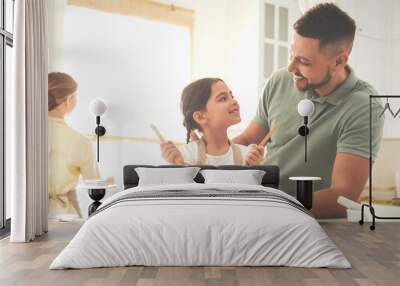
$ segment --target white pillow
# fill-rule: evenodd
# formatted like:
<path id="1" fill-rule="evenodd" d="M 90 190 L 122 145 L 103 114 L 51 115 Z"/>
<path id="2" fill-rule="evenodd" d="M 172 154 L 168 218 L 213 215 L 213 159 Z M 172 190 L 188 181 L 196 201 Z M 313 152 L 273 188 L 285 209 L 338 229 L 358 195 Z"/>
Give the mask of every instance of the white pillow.
<path id="1" fill-rule="evenodd" d="M 225 170 L 211 169 L 208 169 L 200 171 L 205 180 L 205 183 L 227 183 L 244 184 L 257 185 L 261 185 L 262 179 L 266 172 L 262 170 L 255 170 L 251 169 L 245 170 Z"/>
<path id="2" fill-rule="evenodd" d="M 193 167 L 171 168 L 154 168 L 138 167 L 134 169 L 138 173 L 139 179 L 138 186 L 155 185 L 176 184 L 191 183 L 195 183 L 194 179 L 200 169 L 199 167 Z"/>

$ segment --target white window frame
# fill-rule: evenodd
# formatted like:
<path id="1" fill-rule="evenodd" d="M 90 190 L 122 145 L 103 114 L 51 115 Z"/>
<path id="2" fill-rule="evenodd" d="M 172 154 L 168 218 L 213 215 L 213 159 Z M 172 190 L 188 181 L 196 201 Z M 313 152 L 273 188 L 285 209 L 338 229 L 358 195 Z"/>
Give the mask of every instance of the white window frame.
<path id="1" fill-rule="evenodd" d="M 0 12 L 2 15 L 0 22 L 0 98 L 0 236 L 6 233 L 9 233 L 10 227 L 10 218 L 7 218 L 7 200 L 6 196 L 5 157 L 6 152 L 5 149 L 5 141 L 6 121 L 5 123 L 6 89 L 6 64 L 9 65 L 6 55 L 7 47 L 13 47 L 13 21 L 8 21 L 9 18 L 13 19 L 14 15 L 14 8 L 15 0 L 7 0 L 7 4 L 12 5 L 11 14 L 9 9 L 6 9 L 6 0 L 0 0 Z M 7 22 L 12 24 L 11 31 L 8 30 Z"/>
<path id="2" fill-rule="evenodd" d="M 265 55 L 264 46 L 267 43 L 273 45 L 274 49 L 274 53 L 273 57 L 274 61 L 273 66 L 273 71 L 276 71 L 278 68 L 278 50 L 280 46 L 287 47 L 288 49 L 288 62 L 290 55 L 290 49 L 293 33 L 292 25 L 295 21 L 300 15 L 300 11 L 298 7 L 298 2 L 295 0 L 260 0 L 260 48 L 259 81 L 260 82 L 259 91 L 263 90 L 265 84 L 267 79 L 264 74 L 264 53 Z M 265 5 L 267 3 L 275 6 L 274 29 L 274 39 L 270 39 L 265 37 Z M 279 41 L 279 8 L 281 7 L 288 9 L 288 41 Z"/>

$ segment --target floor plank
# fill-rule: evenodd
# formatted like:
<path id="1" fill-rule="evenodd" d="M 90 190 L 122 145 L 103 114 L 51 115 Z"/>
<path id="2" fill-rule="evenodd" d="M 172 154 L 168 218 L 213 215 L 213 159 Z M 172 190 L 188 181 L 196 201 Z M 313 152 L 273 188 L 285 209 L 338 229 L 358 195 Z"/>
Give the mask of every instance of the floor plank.
<path id="1" fill-rule="evenodd" d="M 148 286 L 177 286 L 184 285 L 207 286 L 225 285 L 234 286 L 297 285 L 347 285 L 351 286 L 364 285 L 384 286 L 399 285 L 398 274 L 400 270 L 400 224 L 396 222 L 379 222 L 375 231 L 370 231 L 368 224 L 361 226 L 355 223 L 324 221 L 320 223 L 329 236 L 343 252 L 352 264 L 353 269 L 316 269 L 281 267 L 145 267 L 141 266 L 76 270 L 64 270 L 50 271 L 48 267 L 57 254 L 63 249 L 80 227 L 82 223 L 74 222 L 49 222 L 49 233 L 31 243 L 9 243 L 8 238 L 0 240 L 0 285 L 4 286 L 25 285 L 64 285 L 68 286 L 77 285 L 125 285 Z"/>

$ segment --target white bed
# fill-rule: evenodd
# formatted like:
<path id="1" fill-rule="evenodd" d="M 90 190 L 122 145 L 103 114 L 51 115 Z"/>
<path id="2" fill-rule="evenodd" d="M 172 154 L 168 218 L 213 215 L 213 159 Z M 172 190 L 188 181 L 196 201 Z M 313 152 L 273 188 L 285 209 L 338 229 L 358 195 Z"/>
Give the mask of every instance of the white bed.
<path id="1" fill-rule="evenodd" d="M 88 219 L 72 240 L 50 265 L 50 269 L 105 267 L 136 265 L 157 266 L 276 266 L 350 268 L 350 264 L 342 253 L 330 239 L 315 219 L 299 206 L 299 202 L 290 196 L 276 189 L 262 186 L 230 184 L 193 184 L 181 184 L 134 187 L 116 194 L 105 201 L 96 214 Z M 176 194 L 171 197 L 137 197 L 138 194 L 172 192 L 178 189 L 182 195 Z M 215 192 L 236 193 L 241 195 L 214 196 Z M 196 192 L 205 196 L 190 196 L 190 192 Z M 259 192 L 261 197 L 254 197 L 252 192 Z"/>

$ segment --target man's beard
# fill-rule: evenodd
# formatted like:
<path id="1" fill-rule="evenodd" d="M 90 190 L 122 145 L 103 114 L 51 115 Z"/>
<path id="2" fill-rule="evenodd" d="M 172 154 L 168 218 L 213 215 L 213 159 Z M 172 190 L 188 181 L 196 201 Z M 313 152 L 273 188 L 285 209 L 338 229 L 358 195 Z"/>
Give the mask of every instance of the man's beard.
<path id="1" fill-rule="evenodd" d="M 315 84 L 309 83 L 307 83 L 306 88 L 307 90 L 314 91 L 324 86 L 329 83 L 331 79 L 331 75 L 329 70 L 328 68 L 325 78 L 320 82 Z"/>
<path id="2" fill-rule="evenodd" d="M 328 68 L 326 75 L 324 79 L 318 83 L 307 83 L 303 90 L 301 91 L 307 91 L 305 90 L 311 91 L 315 91 L 315 90 L 320 88 L 324 86 L 330 82 L 331 78 L 331 74 Z M 302 75 L 300 74 L 300 76 L 304 76 Z"/>

